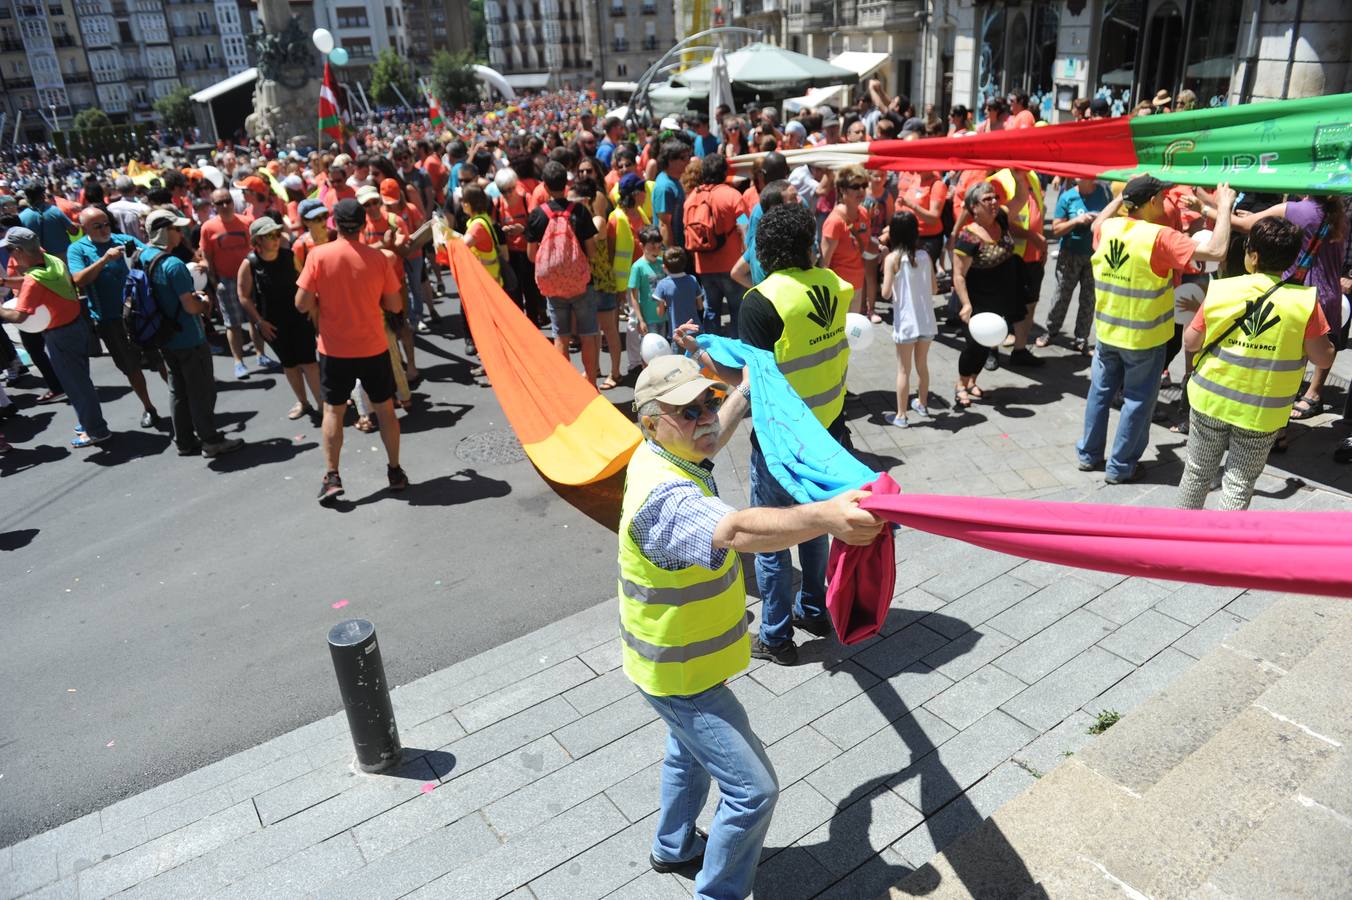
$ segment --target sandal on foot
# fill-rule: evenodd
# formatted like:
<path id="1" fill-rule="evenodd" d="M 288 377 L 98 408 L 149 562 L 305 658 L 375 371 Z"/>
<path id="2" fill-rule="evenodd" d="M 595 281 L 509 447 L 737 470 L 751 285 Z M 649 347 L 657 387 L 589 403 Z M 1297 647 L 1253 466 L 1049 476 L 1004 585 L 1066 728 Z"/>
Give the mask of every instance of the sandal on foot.
<path id="1" fill-rule="evenodd" d="M 364 433 L 372 433 L 378 430 L 378 425 L 374 414 L 366 416 L 360 416 L 357 421 L 355 427 L 360 431 Z"/>
<path id="2" fill-rule="evenodd" d="M 298 401 L 293 406 L 287 413 L 288 420 L 296 420 L 313 411 L 306 403 Z"/>
<path id="3" fill-rule="evenodd" d="M 618 386 L 618 380 L 613 376 L 609 376 L 604 380 L 603 380 L 599 386 L 600 390 L 605 391 L 612 390 Z"/>
<path id="4" fill-rule="evenodd" d="M 975 400 L 980 400 L 985 398 L 984 390 L 975 385 L 970 388 L 967 391 L 970 397 Z"/>
<path id="5" fill-rule="evenodd" d="M 1170 426 L 1169 431 L 1173 433 L 1185 435 L 1189 434 L 1190 427 L 1189 422 L 1185 420 Z"/>
<path id="6" fill-rule="evenodd" d="M 1045 348 L 1051 345 L 1053 341 L 1054 335 L 1050 334 L 1045 334 L 1037 337 L 1034 342 L 1035 346 L 1039 348 Z"/>
<path id="7" fill-rule="evenodd" d="M 958 388 L 955 393 L 955 406 L 965 409 L 970 408 L 972 401 L 971 395 L 967 389 L 962 388 Z"/>
<path id="8" fill-rule="evenodd" d="M 1295 401 L 1290 416 L 1290 420 L 1305 420 L 1321 414 L 1324 410 L 1324 405 L 1321 399 L 1313 399 L 1303 396 Z"/>

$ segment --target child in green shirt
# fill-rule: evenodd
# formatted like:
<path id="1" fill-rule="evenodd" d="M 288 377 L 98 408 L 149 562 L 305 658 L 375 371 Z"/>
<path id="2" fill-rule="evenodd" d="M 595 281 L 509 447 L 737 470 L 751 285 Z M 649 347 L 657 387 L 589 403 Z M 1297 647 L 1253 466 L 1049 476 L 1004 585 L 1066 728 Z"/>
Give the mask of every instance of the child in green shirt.
<path id="1" fill-rule="evenodd" d="M 626 341 L 626 346 L 630 371 L 642 367 L 641 344 L 643 336 L 651 330 L 670 340 L 670 330 L 664 317 L 658 316 L 657 305 L 652 295 L 653 288 L 664 276 L 661 235 L 658 229 L 650 227 L 642 230 L 638 236 L 642 246 L 642 257 L 634 261 L 630 270 L 628 287 L 631 315 Z"/>

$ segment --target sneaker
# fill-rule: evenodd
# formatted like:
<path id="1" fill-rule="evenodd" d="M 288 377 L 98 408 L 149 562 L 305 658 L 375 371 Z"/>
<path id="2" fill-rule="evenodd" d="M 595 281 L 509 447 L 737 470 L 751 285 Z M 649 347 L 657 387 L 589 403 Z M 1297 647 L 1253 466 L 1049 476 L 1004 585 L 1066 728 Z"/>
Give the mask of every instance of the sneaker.
<path id="1" fill-rule="evenodd" d="M 1105 462 L 1101 460 L 1094 462 L 1087 462 L 1080 460 L 1082 461 L 1077 462 L 1077 469 L 1082 472 L 1088 472 L 1096 470 L 1104 466 Z"/>
<path id="2" fill-rule="evenodd" d="M 697 855 L 688 860 L 676 862 L 670 862 L 659 860 L 650 854 L 650 865 L 653 870 L 662 874 L 673 873 L 683 875 L 691 879 L 699 872 L 702 867 L 705 852 L 701 850 Z M 695 828 L 696 833 L 707 842 L 707 833 L 703 829 Z"/>
<path id="3" fill-rule="evenodd" d="M 891 413 L 884 413 L 884 421 L 889 425 L 900 428 L 907 428 L 909 424 L 905 414 Z"/>
<path id="4" fill-rule="evenodd" d="M 281 368 L 280 364 L 265 354 L 257 355 L 256 364 L 259 369 L 274 370 Z"/>
<path id="5" fill-rule="evenodd" d="M 830 616 L 808 617 L 792 616 L 791 623 L 794 628 L 803 630 L 819 638 L 830 636 L 834 631 Z"/>
<path id="6" fill-rule="evenodd" d="M 996 350 L 991 350 L 986 359 L 983 368 L 987 371 L 994 371 L 998 369 L 1000 365 L 999 354 Z"/>
<path id="7" fill-rule="evenodd" d="M 1110 474 L 1105 476 L 1105 483 L 1112 485 L 1116 485 L 1133 483 L 1140 480 L 1145 475 L 1145 467 L 1142 463 L 1137 463 L 1131 472 L 1123 476 L 1115 476 Z"/>
<path id="8" fill-rule="evenodd" d="M 140 420 L 140 427 L 145 428 L 153 428 L 157 427 L 159 421 L 157 413 L 151 410 L 145 410 Z"/>
<path id="9" fill-rule="evenodd" d="M 928 418 L 931 416 L 927 406 L 923 405 L 918 397 L 911 401 L 910 405 L 910 409 L 923 418 Z"/>
<path id="10" fill-rule="evenodd" d="M 238 380 L 243 380 L 248 378 L 250 373 L 246 365 L 242 362 L 236 362 L 234 368 L 234 377 Z"/>
<path id="11" fill-rule="evenodd" d="M 339 497 L 343 495 L 344 491 L 339 474 L 335 471 L 331 471 L 324 476 L 318 496 L 318 500 L 321 505 L 325 505 L 334 501 Z"/>
<path id="12" fill-rule="evenodd" d="M 387 473 L 389 488 L 395 491 L 401 491 L 408 487 L 409 483 L 407 476 L 402 467 L 396 466 L 387 466 Z"/>
<path id="13" fill-rule="evenodd" d="M 420 334 L 431 334 L 431 329 L 425 321 L 419 321 L 416 327 L 416 331 Z"/>
<path id="14" fill-rule="evenodd" d="M 1009 364 L 1017 366 L 1039 366 L 1045 363 L 1043 359 L 1034 355 L 1031 351 L 1025 347 L 1012 350 L 1010 354 Z"/>
<path id="15" fill-rule="evenodd" d="M 797 665 L 798 660 L 798 649 L 794 642 L 790 640 L 776 647 L 768 647 L 761 642 L 759 635 L 752 638 L 750 653 L 752 658 L 773 661 L 776 665 L 789 666 Z"/>
<path id="16" fill-rule="evenodd" d="M 233 438 L 223 438 L 222 440 L 211 443 L 204 443 L 202 447 L 202 455 L 207 458 L 213 458 L 239 450 L 244 444 L 243 439 Z"/>

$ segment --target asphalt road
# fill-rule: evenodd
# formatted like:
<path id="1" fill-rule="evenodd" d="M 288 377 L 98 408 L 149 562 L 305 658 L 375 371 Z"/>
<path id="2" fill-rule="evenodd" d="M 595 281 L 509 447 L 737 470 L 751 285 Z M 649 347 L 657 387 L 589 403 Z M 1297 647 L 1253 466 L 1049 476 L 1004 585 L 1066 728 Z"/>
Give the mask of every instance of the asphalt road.
<path id="1" fill-rule="evenodd" d="M 294 399 L 280 374 L 233 381 L 228 357 L 216 357 L 218 419 L 249 446 L 217 461 L 177 457 L 167 432 L 138 429 L 139 404 L 108 358 L 94 359 L 93 370 L 115 438 L 105 449 L 74 451 L 67 446 L 75 418 L 70 406 L 34 407 L 37 388 L 12 392 L 26 416 L 2 428 L 16 449 L 0 459 L 0 605 L 7 637 L 0 670 L 0 847 L 63 823 L 341 709 L 325 638 L 331 624 L 356 615 L 376 622 L 390 683 L 403 684 L 613 595 L 614 536 L 561 498 L 520 453 L 490 389 L 470 379 L 461 340 L 437 335 L 420 339 L 419 363 L 426 376 L 415 412 L 403 419 L 403 461 L 413 485 L 401 495 L 387 492 L 380 439 L 347 428 L 342 468 L 348 503 L 336 511 L 314 502 L 323 470 L 318 425 L 284 418 Z M 152 380 L 152 396 L 167 414 L 167 388 Z"/>

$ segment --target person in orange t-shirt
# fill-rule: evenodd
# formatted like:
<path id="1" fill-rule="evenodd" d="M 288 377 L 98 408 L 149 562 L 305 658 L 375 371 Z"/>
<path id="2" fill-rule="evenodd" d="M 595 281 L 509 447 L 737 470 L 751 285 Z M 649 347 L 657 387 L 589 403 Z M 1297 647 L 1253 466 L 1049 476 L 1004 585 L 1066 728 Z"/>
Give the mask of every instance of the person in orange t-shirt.
<path id="1" fill-rule="evenodd" d="M 714 220 L 713 228 L 718 244 L 714 250 L 693 251 L 695 271 L 705 296 L 702 327 L 705 333 L 723 334 L 722 317 L 725 300 L 730 316 L 730 335 L 738 334 L 740 302 L 743 290 L 731 277 L 731 271 L 745 251 L 743 237 L 736 220 L 742 213 L 742 195 L 727 183 L 727 157 L 715 152 L 702 157 L 701 184 L 684 199 L 683 220 L 688 223 L 695 204 L 706 203 L 711 204 Z M 687 245 L 691 238 L 691 231 L 687 228 L 684 233 Z"/>
<path id="2" fill-rule="evenodd" d="M 836 187 L 839 200 L 828 215 L 822 227 L 820 265 L 829 268 L 855 288 L 850 310 L 863 313 L 865 277 L 863 253 L 868 237 L 869 223 L 861 208 L 864 196 L 869 188 L 868 175 L 861 165 L 847 165 L 836 172 Z"/>
<path id="3" fill-rule="evenodd" d="M 247 320 L 237 296 L 237 272 L 253 247 L 248 232 L 253 217 L 236 214 L 233 200 L 228 189 L 223 188 L 212 191 L 211 200 L 217 215 L 204 223 L 200 231 L 199 245 L 207 264 L 209 278 L 216 282 L 215 295 L 226 330 L 227 342 L 235 362 L 234 373 L 236 379 L 247 379 L 250 374 L 243 357 L 243 327 Z M 260 370 L 280 368 L 263 352 L 264 342 L 257 326 L 250 324 L 250 333 Z"/>
<path id="4" fill-rule="evenodd" d="M 385 333 L 384 312 L 398 313 L 403 307 L 403 292 L 393 264 L 382 251 L 362 243 L 361 234 L 367 223 L 367 214 L 354 198 L 340 201 L 333 212 L 339 235 L 337 240 L 311 248 L 297 282 L 296 307 L 304 314 L 318 309 L 318 344 L 321 388 L 323 395 L 323 447 L 326 469 L 318 500 L 329 505 L 344 493 L 338 466 L 343 440 L 343 418 L 350 395 L 359 379 L 377 414 L 382 441 L 386 450 L 388 483 L 392 491 L 406 488 L 409 480 L 399 464 L 400 432 L 393 405 L 395 382 Z"/>
<path id="5" fill-rule="evenodd" d="M 1029 107 L 1029 95 L 1021 89 L 1009 92 L 1007 99 L 1010 115 L 1004 126 L 1004 130 L 1012 130 L 1035 127 L 1037 120 L 1034 114 Z"/>

